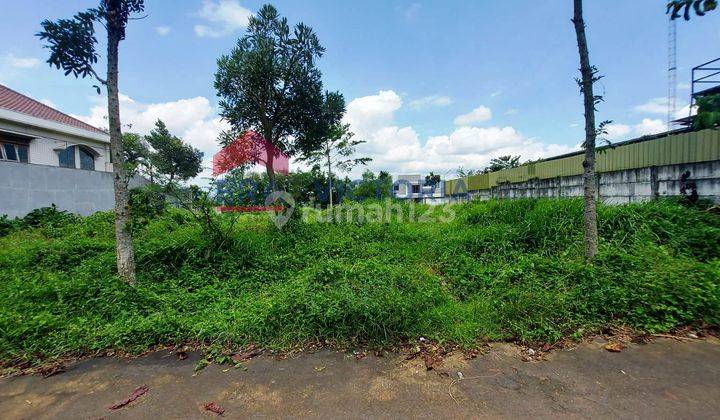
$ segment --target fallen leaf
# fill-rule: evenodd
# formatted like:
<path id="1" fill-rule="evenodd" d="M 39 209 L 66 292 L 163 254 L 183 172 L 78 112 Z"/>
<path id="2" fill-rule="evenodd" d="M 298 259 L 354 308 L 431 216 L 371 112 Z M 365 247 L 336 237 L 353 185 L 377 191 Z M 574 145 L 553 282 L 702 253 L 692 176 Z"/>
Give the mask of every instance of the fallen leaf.
<path id="1" fill-rule="evenodd" d="M 232 360 L 236 363 L 240 363 L 248 360 L 261 354 L 262 354 L 262 350 L 257 348 L 253 345 L 252 345 L 244 352 L 232 355 Z"/>
<path id="2" fill-rule="evenodd" d="M 109 409 L 114 410 L 121 408 L 134 401 L 147 392 L 149 388 L 146 384 L 136 388 L 130 396 L 123 400 L 109 407 Z"/>
<path id="3" fill-rule="evenodd" d="M 213 402 L 209 402 L 205 404 L 204 405 L 205 410 L 213 412 L 219 415 L 220 415 L 224 414 L 225 410 L 225 409 L 218 405 Z"/>
<path id="4" fill-rule="evenodd" d="M 184 360 L 188 358 L 188 354 L 184 351 L 181 351 L 177 353 L 177 356 L 178 360 Z"/>
<path id="5" fill-rule="evenodd" d="M 50 366 L 39 370 L 39 373 L 45 378 L 47 378 L 67 371 L 66 367 L 63 365 L 52 365 Z"/>
<path id="6" fill-rule="evenodd" d="M 621 352 L 625 347 L 626 346 L 621 343 L 615 342 L 610 342 L 612 343 L 607 343 L 604 347 L 604 349 L 610 352 Z"/>

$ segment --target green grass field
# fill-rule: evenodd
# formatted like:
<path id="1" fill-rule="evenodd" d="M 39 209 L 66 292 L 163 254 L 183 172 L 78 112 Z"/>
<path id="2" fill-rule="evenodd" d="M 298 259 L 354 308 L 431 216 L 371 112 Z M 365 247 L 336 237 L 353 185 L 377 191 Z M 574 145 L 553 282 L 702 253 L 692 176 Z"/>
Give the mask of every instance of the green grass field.
<path id="1" fill-rule="evenodd" d="M 479 202 L 452 206 L 455 217 L 450 223 L 369 222 L 356 219 L 352 222 L 328 223 L 293 221 L 280 232 L 265 215 L 242 216 L 233 231 L 233 241 L 219 250 L 184 211 L 171 210 L 135 230 L 138 281 L 134 287 L 122 283 L 115 274 L 112 214 L 102 213 L 65 223 L 15 230 L 0 239 L 0 359 L 4 366 L 47 361 L 60 356 L 89 354 L 109 349 L 138 352 L 159 344 L 201 343 L 225 346 L 256 345 L 281 349 L 310 342 L 344 345 L 387 345 L 422 337 L 469 347 L 488 340 L 509 340 L 536 343 L 579 337 L 609 326 L 627 326 L 639 331 L 659 332 L 690 324 L 720 325 L 720 217 L 708 211 L 668 201 L 612 207 L 599 206 L 600 254 L 592 266 L 582 260 L 582 202 L 578 200 L 518 200 Z M 418 211 L 441 215 L 443 208 L 420 207 Z"/>

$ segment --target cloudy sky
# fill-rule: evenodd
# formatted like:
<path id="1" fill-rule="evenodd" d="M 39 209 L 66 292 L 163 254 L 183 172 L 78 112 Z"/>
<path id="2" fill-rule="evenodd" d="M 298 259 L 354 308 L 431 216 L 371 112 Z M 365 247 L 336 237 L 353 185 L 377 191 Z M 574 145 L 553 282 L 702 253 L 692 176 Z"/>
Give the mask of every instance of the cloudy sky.
<path id="1" fill-rule="evenodd" d="M 483 168 L 492 157 L 507 154 L 520 155 L 525 159 L 551 156 L 575 150 L 583 136 L 582 102 L 574 81 L 578 63 L 570 0 L 460 1 L 427 1 L 373 0 L 363 2 L 328 0 L 278 0 L 273 3 L 292 24 L 301 21 L 315 28 L 327 52 L 320 62 L 326 89 L 342 91 L 348 103 L 347 118 L 358 138 L 368 141 L 358 152 L 373 159 L 370 170 L 387 170 L 394 174 L 435 172 L 452 176 L 458 167 Z M 218 56 L 230 51 L 252 15 L 264 2 L 251 0 L 148 0 L 148 18 L 131 22 L 127 40 L 121 44 L 121 117 L 135 131 L 145 134 L 159 117 L 176 133 L 206 153 L 206 164 L 217 150 L 216 135 L 226 124 L 218 117 L 217 98 L 212 84 Z M 663 0 L 585 0 L 591 60 L 605 77 L 598 87 L 607 100 L 599 106 L 599 120 L 613 119 L 608 138 L 617 141 L 664 130 L 667 105 L 667 22 Z M 98 3 L 93 0 L 31 0 L 5 4 L 0 34 L 0 82 L 94 125 L 106 126 L 104 99 L 95 94 L 90 80 L 76 80 L 46 66 L 47 51 L 35 36 L 42 20 L 62 18 Z M 680 109 L 688 103 L 690 68 L 720 55 L 720 12 L 678 24 L 678 101 Z"/>

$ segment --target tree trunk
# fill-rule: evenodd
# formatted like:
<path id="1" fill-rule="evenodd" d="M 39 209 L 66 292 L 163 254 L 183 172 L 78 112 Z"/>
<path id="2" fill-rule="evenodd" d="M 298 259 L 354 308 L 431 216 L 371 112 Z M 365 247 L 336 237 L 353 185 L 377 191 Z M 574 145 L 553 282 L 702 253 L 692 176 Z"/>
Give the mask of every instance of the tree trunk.
<path id="1" fill-rule="evenodd" d="M 108 20 L 107 75 L 108 109 L 110 136 L 110 149 L 113 160 L 113 171 L 115 210 L 115 226 L 117 265 L 118 273 L 122 279 L 132 285 L 135 280 L 135 265 L 130 222 L 130 215 L 129 198 L 124 158 L 122 151 L 122 141 L 118 89 L 118 49 L 120 41 L 118 23 L 112 21 L 113 17 L 112 6 L 119 7 L 118 2 L 110 2 L 110 14 Z"/>
<path id="2" fill-rule="evenodd" d="M 275 178 L 275 174 L 273 166 L 274 158 L 274 152 L 271 148 L 266 151 L 266 170 L 271 190 L 272 193 L 278 190 L 276 186 Z"/>
<path id="3" fill-rule="evenodd" d="M 574 16 L 573 21 L 577 38 L 580 59 L 582 80 L 581 82 L 584 99 L 585 123 L 585 140 L 583 144 L 585 151 L 583 163 L 584 198 L 584 225 L 585 253 L 588 261 L 592 261 L 597 254 L 598 244 L 595 174 L 595 149 L 596 137 L 595 114 L 595 99 L 593 91 L 594 75 L 590 63 L 582 9 L 582 0 L 574 0 Z"/>

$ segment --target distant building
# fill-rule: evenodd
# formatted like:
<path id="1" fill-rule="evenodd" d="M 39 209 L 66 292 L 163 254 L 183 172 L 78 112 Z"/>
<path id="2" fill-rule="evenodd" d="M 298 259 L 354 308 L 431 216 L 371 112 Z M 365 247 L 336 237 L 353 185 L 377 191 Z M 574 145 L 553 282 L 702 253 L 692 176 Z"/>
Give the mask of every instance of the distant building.
<path id="1" fill-rule="evenodd" d="M 95 211 L 112 209 L 114 205 L 112 166 L 110 162 L 110 136 L 105 132 L 0 84 L 0 215 L 22 216 L 34 209 L 55 204 L 61 209 L 82 214 L 89 214 Z"/>
<path id="2" fill-rule="evenodd" d="M 415 202 L 429 204 L 440 204 L 445 202 L 444 182 L 441 181 L 433 185 L 426 184 L 424 176 L 419 175 L 399 175 L 393 186 L 393 197 L 400 200 L 411 200 Z"/>

